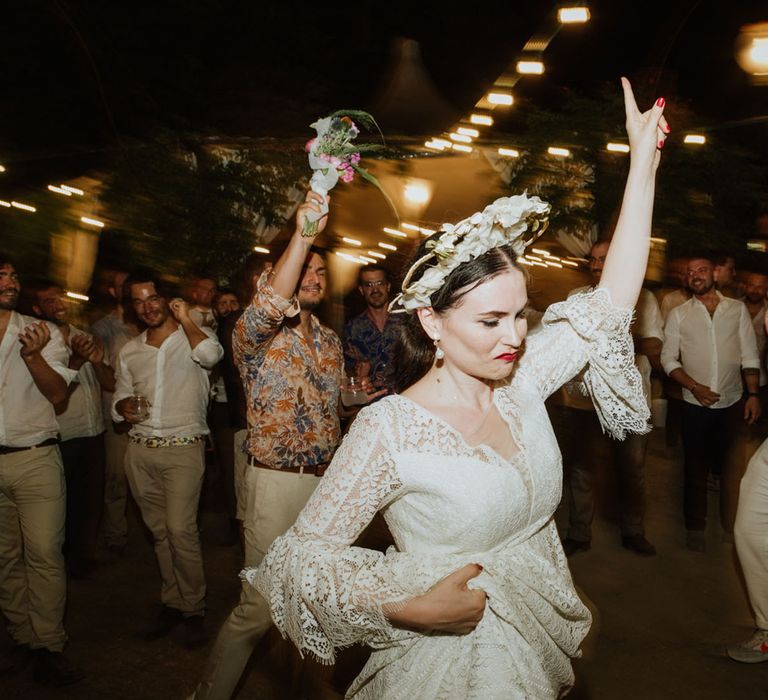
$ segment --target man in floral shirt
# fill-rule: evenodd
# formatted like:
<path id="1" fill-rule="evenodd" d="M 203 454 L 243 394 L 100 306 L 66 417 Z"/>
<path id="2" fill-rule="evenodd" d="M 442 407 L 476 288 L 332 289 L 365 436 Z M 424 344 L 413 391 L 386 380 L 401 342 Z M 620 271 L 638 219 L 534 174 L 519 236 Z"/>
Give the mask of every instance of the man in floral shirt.
<path id="1" fill-rule="evenodd" d="M 338 409 L 343 369 L 342 342 L 334 332 L 321 324 L 313 312 L 322 301 L 326 287 L 326 269 L 323 253 L 312 247 L 314 237 L 301 236 L 307 211 L 319 211 L 320 196 L 311 191 L 297 213 L 295 231 L 286 250 L 272 270 L 261 274 L 252 301 L 236 324 L 233 340 L 233 353 L 243 379 L 247 404 L 248 432 L 244 448 L 248 458 L 246 516 L 244 526 L 246 567 L 257 566 L 274 540 L 292 525 L 302 508 L 314 490 L 341 440 Z M 252 586 L 245 584 L 239 602 L 222 627 L 202 679 L 194 696 L 198 700 L 229 699 L 256 644 L 271 624 L 268 605 Z M 327 216 L 318 221 L 317 234 L 325 228 Z"/>

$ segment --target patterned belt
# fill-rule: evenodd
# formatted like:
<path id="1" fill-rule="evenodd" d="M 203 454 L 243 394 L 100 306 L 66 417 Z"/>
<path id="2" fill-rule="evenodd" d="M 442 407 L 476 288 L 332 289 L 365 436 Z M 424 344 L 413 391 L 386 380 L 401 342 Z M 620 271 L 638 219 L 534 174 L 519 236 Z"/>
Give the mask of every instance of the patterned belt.
<path id="1" fill-rule="evenodd" d="M 130 442 L 149 448 L 175 447 L 192 445 L 204 439 L 203 435 L 180 437 L 163 437 L 151 436 L 129 435 Z"/>
<path id="2" fill-rule="evenodd" d="M 311 474 L 317 477 L 322 477 L 330 463 L 324 463 L 313 465 L 292 466 L 278 467 L 265 464 L 258 461 L 248 454 L 247 460 L 249 466 L 264 469 L 282 472 L 304 474 Z"/>

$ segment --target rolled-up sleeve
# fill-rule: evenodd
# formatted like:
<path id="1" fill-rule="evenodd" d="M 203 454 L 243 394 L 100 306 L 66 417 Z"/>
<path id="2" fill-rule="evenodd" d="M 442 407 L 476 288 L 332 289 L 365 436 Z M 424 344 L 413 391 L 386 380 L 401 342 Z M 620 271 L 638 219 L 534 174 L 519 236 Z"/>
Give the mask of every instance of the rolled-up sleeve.
<path id="1" fill-rule="evenodd" d="M 205 369 L 210 370 L 223 358 L 224 352 L 222 347 L 216 335 L 211 328 L 207 327 L 199 328 L 207 337 L 196 345 L 192 352 L 192 357 L 193 361 Z"/>
<path id="2" fill-rule="evenodd" d="M 746 307 L 743 303 L 740 310 L 739 330 L 741 357 L 741 365 L 742 369 L 760 369 L 760 357 L 754 327 Z"/>
<path id="3" fill-rule="evenodd" d="M 68 367 L 69 355 L 60 332 L 56 328 L 51 328 L 51 334 L 50 339 L 41 351 L 41 355 L 48 365 L 69 384 L 77 380 L 78 371 Z"/>
<path id="4" fill-rule="evenodd" d="M 675 370 L 682 367 L 680 360 L 680 316 L 679 307 L 676 307 L 670 312 L 663 330 L 664 339 L 661 354 L 661 364 L 666 374 L 668 375 Z"/>
<path id="5" fill-rule="evenodd" d="M 128 397 L 133 395 L 133 380 L 130 372 L 121 352 L 118 356 L 115 379 L 116 385 L 110 412 L 113 421 L 119 423 L 125 421 L 124 417 L 117 412 L 115 408 L 118 402 Z"/>

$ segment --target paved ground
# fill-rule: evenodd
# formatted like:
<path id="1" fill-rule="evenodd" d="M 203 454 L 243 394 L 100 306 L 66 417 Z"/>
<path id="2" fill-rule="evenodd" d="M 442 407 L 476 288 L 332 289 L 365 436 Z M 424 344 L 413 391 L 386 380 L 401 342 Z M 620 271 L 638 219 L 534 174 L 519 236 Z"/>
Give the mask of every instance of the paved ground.
<path id="1" fill-rule="evenodd" d="M 576 662 L 577 686 L 571 697 L 581 700 L 646 699 L 749 700 L 768 699 L 768 663 L 753 666 L 737 664 L 724 656 L 724 644 L 751 634 L 752 620 L 735 565 L 733 546 L 722 541 L 715 517 L 710 517 L 707 554 L 694 554 L 685 550 L 679 511 L 681 481 L 677 450 L 665 446 L 663 431 L 656 431 L 651 438 L 647 532 L 659 551 L 655 558 L 641 558 L 620 548 L 610 480 L 604 479 L 592 550 L 571 559 L 575 580 L 596 610 L 596 621 L 585 658 Z M 0 696 L 3 700 L 63 698 L 84 699 L 184 699 L 195 685 L 208 648 L 187 652 L 173 638 L 150 643 L 141 641 L 140 634 L 155 612 L 158 584 L 152 549 L 134 516 L 129 548 L 123 560 L 101 566 L 90 579 L 70 582 L 67 627 L 71 639 L 67 654 L 89 674 L 81 684 L 57 691 L 38 687 L 27 670 L 14 678 L 0 678 Z M 238 696 L 242 699 L 276 700 L 338 698 L 365 657 L 361 650 L 347 651 L 337 668 L 310 671 L 302 680 L 289 648 L 272 635 L 261 644 Z M 225 532 L 225 517 L 209 509 L 203 515 L 203 537 L 209 588 L 209 627 L 215 630 L 238 596 L 239 548 L 220 544 Z M 0 647 L 7 647 L 10 639 L 0 631 Z M 717 512 L 714 498 L 709 512 Z M 558 521 L 568 515 L 559 511 Z"/>

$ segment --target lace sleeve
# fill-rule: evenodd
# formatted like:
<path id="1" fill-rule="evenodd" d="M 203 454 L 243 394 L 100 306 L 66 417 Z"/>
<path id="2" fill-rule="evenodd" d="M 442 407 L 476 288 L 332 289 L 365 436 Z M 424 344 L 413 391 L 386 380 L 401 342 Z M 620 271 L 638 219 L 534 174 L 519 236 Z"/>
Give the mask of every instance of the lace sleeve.
<path id="1" fill-rule="evenodd" d="M 543 318 L 543 329 L 528 338 L 520 369 L 537 387 L 542 396 L 546 398 L 578 373 L 584 366 L 588 365 L 583 375 L 583 390 L 591 396 L 603 429 L 617 439 L 623 439 L 626 433 L 646 433 L 649 429 L 649 410 L 642 386 L 642 378 L 635 365 L 633 341 L 629 331 L 633 315 L 631 310 L 614 307 L 608 289 L 599 287 L 592 291 L 576 294 L 565 301 L 550 306 Z"/>
<path id="2" fill-rule="evenodd" d="M 318 487 L 292 527 L 274 542 L 259 568 L 245 570 L 241 576 L 257 588 L 269 603 L 273 620 L 282 634 L 292 640 L 302 654 L 307 650 L 323 663 L 334 663 L 334 649 L 366 641 L 392 631 L 382 609 L 386 605 L 403 605 L 413 596 L 398 587 L 382 553 L 350 546 L 378 511 L 392 500 L 401 486 L 388 448 L 387 427 L 392 424 L 388 402 L 380 401 L 359 413 Z"/>

